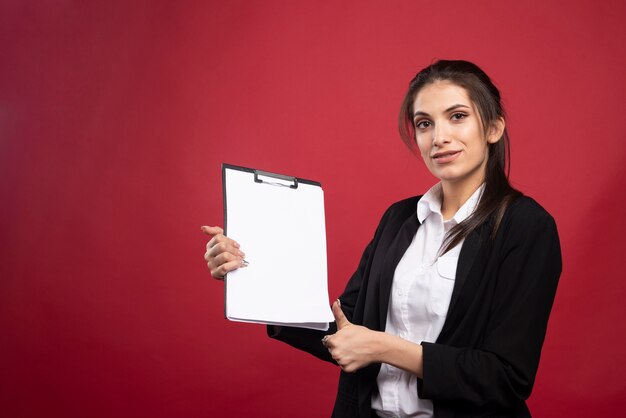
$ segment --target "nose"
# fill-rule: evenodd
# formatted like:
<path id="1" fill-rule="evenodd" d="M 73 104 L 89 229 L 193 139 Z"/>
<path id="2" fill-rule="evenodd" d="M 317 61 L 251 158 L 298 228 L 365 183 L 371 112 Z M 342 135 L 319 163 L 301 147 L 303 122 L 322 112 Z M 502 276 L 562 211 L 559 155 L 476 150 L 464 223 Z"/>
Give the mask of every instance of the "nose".
<path id="1" fill-rule="evenodd" d="M 432 140 L 434 146 L 440 147 L 444 144 L 450 141 L 449 133 L 441 124 L 437 124 L 432 131 L 433 135 Z"/>

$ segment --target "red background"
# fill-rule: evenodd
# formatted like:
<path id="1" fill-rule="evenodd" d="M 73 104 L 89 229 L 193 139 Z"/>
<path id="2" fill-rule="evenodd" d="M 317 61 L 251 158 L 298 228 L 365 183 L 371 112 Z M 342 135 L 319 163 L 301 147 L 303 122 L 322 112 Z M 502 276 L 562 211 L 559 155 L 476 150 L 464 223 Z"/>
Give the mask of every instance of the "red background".
<path id="1" fill-rule="evenodd" d="M 624 272 L 618 265 L 624 254 L 624 127 L 626 4 L 622 1 L 259 1 L 3 1 L 0 10 L 0 415 L 6 417 L 328 416 L 333 403 L 338 369 L 265 337 L 264 327 L 223 320 L 223 283 L 211 279 L 202 258 L 206 241 L 198 226 L 223 223 L 220 163 L 227 162 L 319 180 L 325 188 L 331 298 L 338 296 L 385 208 L 393 201 L 425 191 L 434 181 L 420 162 L 407 151 L 396 133 L 396 116 L 407 82 L 434 58 L 465 58 L 480 64 L 500 86 L 510 115 L 513 183 L 548 209 L 557 220 L 562 242 L 564 269 L 530 406 L 536 417 L 618 416 L 626 409 L 625 380 Z"/>

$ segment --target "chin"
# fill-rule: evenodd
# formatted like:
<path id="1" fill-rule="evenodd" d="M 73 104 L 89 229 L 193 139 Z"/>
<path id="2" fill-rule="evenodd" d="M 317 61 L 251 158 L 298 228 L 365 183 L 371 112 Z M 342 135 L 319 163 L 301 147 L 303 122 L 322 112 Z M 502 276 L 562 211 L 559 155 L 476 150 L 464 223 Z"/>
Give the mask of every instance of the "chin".
<path id="1" fill-rule="evenodd" d="M 463 177 L 456 173 L 452 173 L 448 171 L 445 172 L 433 173 L 440 181 L 453 182 L 460 180 Z"/>

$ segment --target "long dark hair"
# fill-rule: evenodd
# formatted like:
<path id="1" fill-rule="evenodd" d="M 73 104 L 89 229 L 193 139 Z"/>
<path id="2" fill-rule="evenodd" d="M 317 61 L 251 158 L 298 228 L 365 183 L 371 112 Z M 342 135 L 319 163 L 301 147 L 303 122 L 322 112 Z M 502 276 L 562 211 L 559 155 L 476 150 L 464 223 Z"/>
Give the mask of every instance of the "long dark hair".
<path id="1" fill-rule="evenodd" d="M 449 81 L 465 89 L 478 110 L 485 135 L 491 130 L 499 118 L 505 118 L 505 113 L 502 105 L 499 91 L 484 71 L 471 62 L 460 60 L 439 60 L 419 72 L 410 83 L 402 104 L 399 116 L 399 132 L 406 145 L 414 152 L 418 153 L 413 122 L 413 104 L 418 93 L 425 86 L 437 81 Z M 509 138 L 506 126 L 498 142 L 488 144 L 488 157 L 485 175 L 485 186 L 479 203 L 473 214 L 451 229 L 445 238 L 441 254 L 445 253 L 457 245 L 473 231 L 493 217 L 493 225 L 490 236 L 494 238 L 498 230 L 505 212 L 510 203 L 522 194 L 511 186 L 508 180 L 509 166 Z"/>

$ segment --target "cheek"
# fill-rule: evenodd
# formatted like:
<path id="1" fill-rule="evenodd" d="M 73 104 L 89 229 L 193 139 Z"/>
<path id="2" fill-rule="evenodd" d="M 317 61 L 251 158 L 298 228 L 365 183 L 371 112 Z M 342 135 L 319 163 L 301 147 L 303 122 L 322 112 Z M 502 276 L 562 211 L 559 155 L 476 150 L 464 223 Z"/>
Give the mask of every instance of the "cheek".
<path id="1" fill-rule="evenodd" d="M 430 159 L 429 157 L 430 153 L 430 149 L 422 148 L 423 147 L 418 147 L 419 149 L 419 154 L 424 162 L 425 162 L 427 165 Z"/>
<path id="2" fill-rule="evenodd" d="M 431 147 L 431 142 L 424 139 L 422 134 L 422 136 L 417 136 L 416 139 L 416 143 L 418 147 L 419 151 L 422 156 L 429 155 Z"/>

